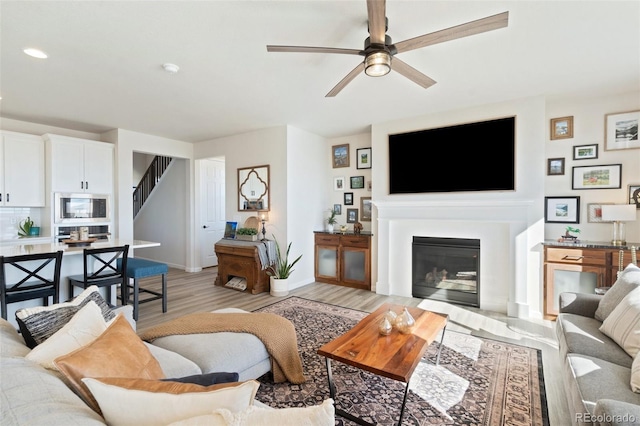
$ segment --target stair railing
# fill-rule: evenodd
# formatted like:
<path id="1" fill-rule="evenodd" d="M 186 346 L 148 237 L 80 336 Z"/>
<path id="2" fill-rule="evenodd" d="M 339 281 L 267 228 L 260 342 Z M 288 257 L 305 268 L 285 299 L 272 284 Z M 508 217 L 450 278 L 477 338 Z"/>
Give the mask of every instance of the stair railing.
<path id="1" fill-rule="evenodd" d="M 135 218 L 149 197 L 153 190 L 168 167 L 172 160 L 172 157 L 159 156 L 155 156 L 133 193 L 133 218 Z"/>

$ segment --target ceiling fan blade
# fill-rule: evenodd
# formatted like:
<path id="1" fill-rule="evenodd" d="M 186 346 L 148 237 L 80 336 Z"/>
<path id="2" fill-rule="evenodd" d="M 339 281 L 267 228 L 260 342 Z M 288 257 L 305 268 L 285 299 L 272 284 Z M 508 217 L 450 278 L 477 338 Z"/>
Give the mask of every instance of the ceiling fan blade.
<path id="1" fill-rule="evenodd" d="M 361 62 L 331 90 L 325 97 L 334 97 L 348 84 L 359 74 L 364 71 L 364 62 Z"/>
<path id="2" fill-rule="evenodd" d="M 368 20 L 370 39 L 370 43 L 375 44 L 385 44 L 386 24 L 386 0 L 367 0 Z"/>
<path id="3" fill-rule="evenodd" d="M 508 26 L 508 18 L 509 12 L 502 13 L 438 31 L 413 38 L 396 43 L 395 47 L 398 53 L 404 52 L 443 42 L 457 39 L 501 28 Z"/>
<path id="4" fill-rule="evenodd" d="M 424 88 L 428 88 L 437 82 L 394 56 L 392 60 L 392 69 L 407 78 Z"/>
<path id="5" fill-rule="evenodd" d="M 362 50 L 354 49 L 338 48 L 318 47 L 290 46 L 267 45 L 267 52 L 287 52 L 310 53 L 324 53 L 347 54 L 360 55 Z"/>

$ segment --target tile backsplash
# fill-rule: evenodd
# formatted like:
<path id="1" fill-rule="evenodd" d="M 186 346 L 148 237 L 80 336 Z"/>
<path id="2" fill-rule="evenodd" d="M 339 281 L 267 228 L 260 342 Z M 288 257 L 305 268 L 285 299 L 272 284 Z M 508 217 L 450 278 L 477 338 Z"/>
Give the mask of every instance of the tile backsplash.
<path id="1" fill-rule="evenodd" d="M 36 226 L 41 226 L 42 221 L 41 220 L 42 208 L 16 207 L 18 208 L 10 207 L 2 207 L 0 210 L 0 241 L 14 240 L 19 238 L 18 233 L 19 223 L 29 217 L 33 220 Z M 41 237 L 42 235 L 42 229 L 41 231 Z"/>

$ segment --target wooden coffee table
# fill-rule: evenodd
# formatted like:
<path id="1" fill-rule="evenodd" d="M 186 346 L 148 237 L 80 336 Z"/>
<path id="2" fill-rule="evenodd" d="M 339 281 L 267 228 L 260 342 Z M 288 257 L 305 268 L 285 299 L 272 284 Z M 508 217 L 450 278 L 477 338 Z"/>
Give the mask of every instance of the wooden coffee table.
<path id="1" fill-rule="evenodd" d="M 335 401 L 336 389 L 331 370 L 331 360 L 333 359 L 375 374 L 406 383 L 404 395 L 398 425 L 402 422 L 409 386 L 409 380 L 428 347 L 435 339 L 441 330 L 442 334 L 435 363 L 438 366 L 448 317 L 448 315 L 431 312 L 416 308 L 407 307 L 416 322 L 411 334 L 401 334 L 395 329 L 387 336 L 381 335 L 378 330 L 378 325 L 390 308 L 399 315 L 405 306 L 400 305 L 384 304 L 375 311 L 363 319 L 351 330 L 332 341 L 324 345 L 318 350 L 318 354 L 326 357 L 326 364 L 331 398 Z M 371 424 L 336 407 L 336 414 L 362 425 L 371 425 Z"/>

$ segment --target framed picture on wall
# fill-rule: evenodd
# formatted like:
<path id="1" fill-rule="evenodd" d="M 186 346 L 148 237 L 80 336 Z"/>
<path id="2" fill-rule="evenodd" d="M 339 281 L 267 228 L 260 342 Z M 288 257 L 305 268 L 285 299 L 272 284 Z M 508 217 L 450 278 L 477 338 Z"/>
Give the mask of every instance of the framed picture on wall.
<path id="1" fill-rule="evenodd" d="M 345 178 L 343 177 L 334 177 L 334 190 L 336 191 L 340 191 L 345 189 Z"/>
<path id="2" fill-rule="evenodd" d="M 603 223 L 602 216 L 602 205 L 609 204 L 612 203 L 591 203 L 587 205 L 587 221 L 591 223 Z"/>
<path id="3" fill-rule="evenodd" d="M 342 205 L 340 204 L 334 204 L 334 211 L 336 215 L 341 215 L 342 213 Z"/>
<path id="4" fill-rule="evenodd" d="M 545 223 L 580 223 L 580 197 L 578 196 L 563 197 L 555 196 L 548 197 L 545 197 Z"/>
<path id="5" fill-rule="evenodd" d="M 353 193 L 351 192 L 345 192 L 344 195 L 344 204 L 347 205 L 353 205 Z"/>
<path id="6" fill-rule="evenodd" d="M 360 198 L 361 204 L 361 215 L 360 220 L 363 221 L 371 221 L 372 211 L 372 204 L 371 197 L 362 197 Z"/>
<path id="7" fill-rule="evenodd" d="M 347 210 L 347 223 L 356 223 L 358 220 L 358 209 L 350 208 L 348 209 Z"/>
<path id="8" fill-rule="evenodd" d="M 565 158 L 549 158 L 548 160 L 547 175 L 551 176 L 552 175 L 565 175 Z"/>
<path id="9" fill-rule="evenodd" d="M 629 204 L 635 204 L 637 209 L 640 209 L 640 184 L 632 184 L 628 185 L 628 196 Z"/>
<path id="10" fill-rule="evenodd" d="M 550 121 L 551 140 L 573 138 L 573 116 L 568 116 L 564 117 L 554 118 Z"/>
<path id="11" fill-rule="evenodd" d="M 350 166 L 349 157 L 349 144 L 344 144 L 342 145 L 338 145 L 332 146 L 332 158 L 333 168 L 348 167 Z"/>
<path id="12" fill-rule="evenodd" d="M 573 147 L 573 160 L 594 159 L 598 159 L 598 144 L 592 144 L 590 145 L 581 145 Z"/>
<path id="13" fill-rule="evenodd" d="M 350 188 L 353 189 L 359 189 L 364 188 L 364 176 L 352 176 L 350 179 Z"/>
<path id="14" fill-rule="evenodd" d="M 635 149 L 640 148 L 640 142 L 638 132 L 640 117 L 640 110 L 634 111 L 620 113 L 608 114 L 605 117 L 605 150 Z"/>
<path id="15" fill-rule="evenodd" d="M 370 169 L 371 167 L 371 148 L 364 148 L 360 149 L 357 149 L 357 169 Z"/>
<path id="16" fill-rule="evenodd" d="M 573 167 L 572 185 L 572 189 L 604 189 L 621 188 L 621 172 L 622 164 L 608 164 L 610 165 L 587 166 Z"/>

